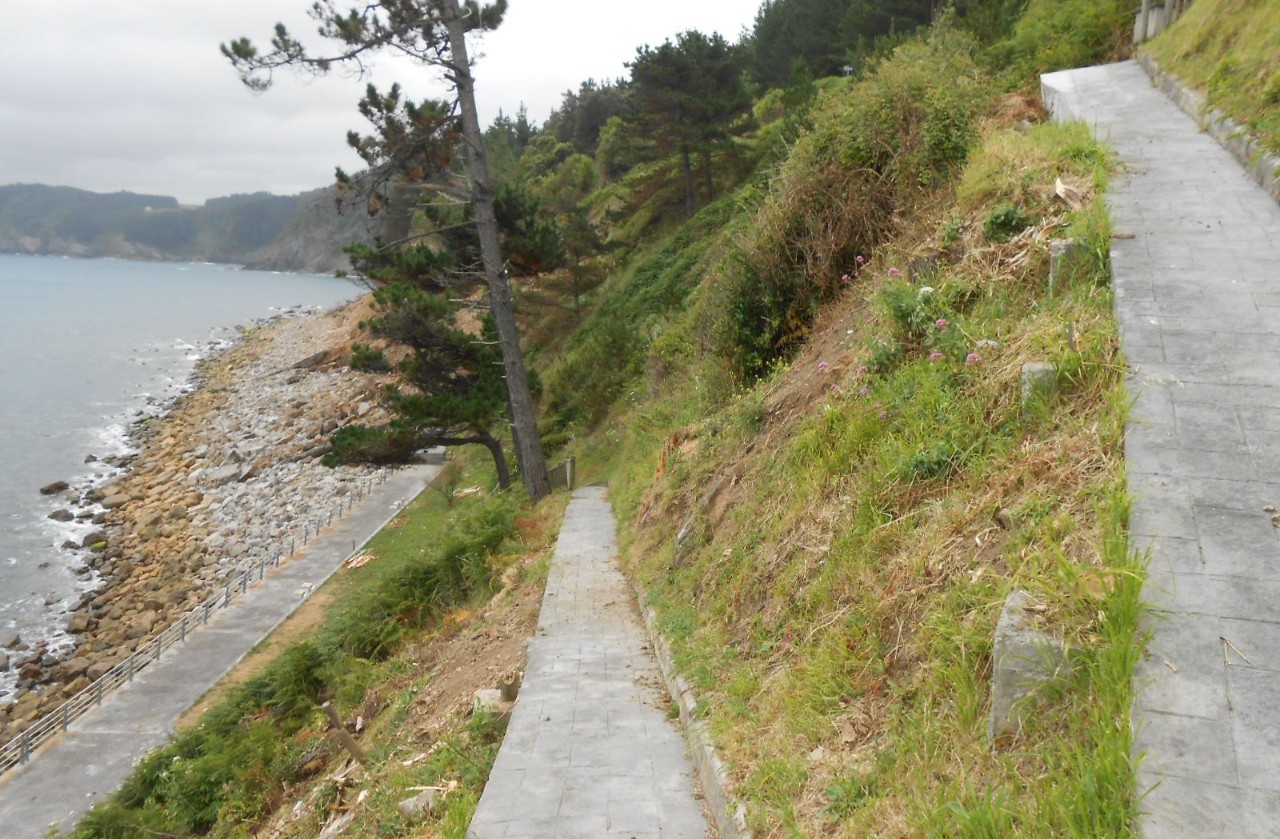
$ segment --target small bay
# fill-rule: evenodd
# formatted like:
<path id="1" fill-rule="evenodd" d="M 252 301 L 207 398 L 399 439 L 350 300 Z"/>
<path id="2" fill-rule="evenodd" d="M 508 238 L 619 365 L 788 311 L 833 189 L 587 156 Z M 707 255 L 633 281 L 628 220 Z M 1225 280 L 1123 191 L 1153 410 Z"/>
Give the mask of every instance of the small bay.
<path id="1" fill-rule="evenodd" d="M 186 389 L 196 361 L 238 334 L 235 328 L 275 316 L 334 306 L 357 296 L 362 290 L 349 281 L 329 277 L 244 271 L 228 266 L 0 255 L 0 636 L 16 632 L 29 642 L 49 637 L 60 628 L 66 606 L 74 603 L 88 583 L 72 570 L 82 560 L 59 547 L 66 539 L 78 540 L 93 527 L 88 521 L 57 522 L 47 517 L 58 508 L 76 509 L 61 495 L 41 496 L 38 488 L 62 479 L 77 490 L 118 473 L 101 459 L 127 454 L 130 425 L 155 414 Z"/>

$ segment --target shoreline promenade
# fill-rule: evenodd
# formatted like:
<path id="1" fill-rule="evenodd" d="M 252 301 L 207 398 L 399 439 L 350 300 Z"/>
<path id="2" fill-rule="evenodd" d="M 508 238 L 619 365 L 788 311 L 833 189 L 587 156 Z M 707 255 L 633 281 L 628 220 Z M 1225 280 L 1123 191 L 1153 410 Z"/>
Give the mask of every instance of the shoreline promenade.
<path id="1" fill-rule="evenodd" d="M 0 776 L 0 833 L 7 839 L 40 839 L 52 825 L 66 831 L 98 801 L 111 795 L 130 773 L 136 760 L 169 740 L 176 720 L 305 600 L 304 593 L 313 592 L 336 571 L 351 552 L 352 542 L 362 546 L 428 484 L 441 467 L 419 466 L 394 471 L 384 484 L 375 488 L 357 508 L 325 530 L 281 568 L 272 571 L 230 607 L 213 613 L 209 624 L 191 632 L 186 643 L 170 651 L 138 674 L 135 680 L 106 697 L 101 706 L 72 724 L 67 732 L 36 753 L 28 764 Z"/>

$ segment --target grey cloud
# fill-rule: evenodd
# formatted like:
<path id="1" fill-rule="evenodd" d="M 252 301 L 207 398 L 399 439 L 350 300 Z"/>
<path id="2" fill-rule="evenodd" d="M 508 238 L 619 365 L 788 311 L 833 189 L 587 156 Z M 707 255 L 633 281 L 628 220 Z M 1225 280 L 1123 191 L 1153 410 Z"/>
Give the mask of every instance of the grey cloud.
<path id="1" fill-rule="evenodd" d="M 187 203 L 233 192 L 296 192 L 330 183 L 335 164 L 354 169 L 359 161 L 345 146 L 346 131 L 362 128 L 355 106 L 366 82 L 340 76 L 305 82 L 283 73 L 270 93 L 255 96 L 241 86 L 217 45 L 243 34 L 265 44 L 276 21 L 283 19 L 297 35 L 310 35 L 314 26 L 305 16 L 305 0 L 42 0 L 6 8 L 6 25 L 0 29 L 0 182 L 42 182 L 105 191 L 124 189 L 174 195 Z M 685 28 L 719 29 L 731 37 L 752 18 L 759 0 L 651 0 L 646 4 L 601 4 L 583 0 L 513 0 L 506 24 L 479 42 L 478 93 L 483 119 L 527 103 L 532 117 L 541 120 L 558 104 L 561 94 L 587 77 L 616 78 L 641 42 L 656 42 Z M 373 81 L 384 87 L 399 79 L 411 96 L 443 95 L 444 88 L 434 72 L 380 58 Z"/>

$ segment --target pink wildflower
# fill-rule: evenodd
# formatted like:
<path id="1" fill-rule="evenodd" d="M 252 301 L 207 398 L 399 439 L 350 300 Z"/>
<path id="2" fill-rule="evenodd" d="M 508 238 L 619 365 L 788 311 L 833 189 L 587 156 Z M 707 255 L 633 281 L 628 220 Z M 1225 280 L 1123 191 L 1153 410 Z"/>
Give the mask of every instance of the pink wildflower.
<path id="1" fill-rule="evenodd" d="M 869 392 L 869 388 L 864 387 L 859 390 L 858 395 L 861 396 L 866 396 Z"/>
<path id="2" fill-rule="evenodd" d="M 841 277 L 842 282 L 847 283 L 851 283 L 852 279 L 849 273 L 844 273 Z"/>
<path id="3" fill-rule="evenodd" d="M 935 323 L 935 327 L 939 330 L 945 330 L 949 325 L 949 321 L 944 318 L 939 318 Z"/>
<path id="4" fill-rule="evenodd" d="M 880 415 L 879 415 L 882 420 L 887 420 L 889 417 L 889 412 L 887 411 L 881 411 Z"/>
<path id="5" fill-rule="evenodd" d="M 858 366 L 856 373 L 860 375 L 867 373 L 869 369 L 866 365 Z"/>
<path id="6" fill-rule="evenodd" d="M 973 366 L 982 362 L 982 356 L 976 351 L 970 353 L 966 356 L 965 363 L 966 366 Z"/>
<path id="7" fill-rule="evenodd" d="M 856 262 L 860 265 L 864 263 L 865 261 L 865 257 L 859 254 L 856 258 Z"/>
<path id="8" fill-rule="evenodd" d="M 825 373 L 829 368 L 828 362 L 824 361 L 819 361 L 817 367 L 819 373 Z"/>
<path id="9" fill-rule="evenodd" d="M 945 357 L 944 353 L 938 351 L 934 351 L 929 354 L 928 361 L 936 361 L 941 360 Z"/>
<path id="10" fill-rule="evenodd" d="M 887 272 L 889 276 L 893 277 L 897 277 L 901 276 L 901 270 L 896 267 L 890 267 Z"/>

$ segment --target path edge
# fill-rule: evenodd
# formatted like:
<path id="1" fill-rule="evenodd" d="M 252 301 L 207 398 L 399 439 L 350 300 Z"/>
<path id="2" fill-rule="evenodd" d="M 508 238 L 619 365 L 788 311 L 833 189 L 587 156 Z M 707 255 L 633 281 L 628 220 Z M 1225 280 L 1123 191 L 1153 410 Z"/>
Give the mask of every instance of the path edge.
<path id="1" fill-rule="evenodd" d="M 1156 88 L 1185 113 L 1193 119 L 1202 131 L 1207 133 L 1239 162 L 1247 174 L 1268 192 L 1274 201 L 1280 202 L 1280 156 L 1267 152 L 1249 131 L 1219 109 L 1209 107 L 1203 94 L 1189 87 L 1174 75 L 1161 69 L 1153 57 L 1142 52 L 1135 58 Z"/>
<path id="2" fill-rule="evenodd" d="M 730 792 L 731 787 L 727 770 L 714 745 L 707 725 L 695 716 L 698 703 L 691 686 L 677 672 L 669 644 L 657 628 L 657 612 L 649 603 L 645 592 L 639 583 L 633 580 L 632 585 L 653 651 L 669 694 L 677 704 L 685 741 L 691 755 L 702 791 L 722 839 L 754 839 L 754 834 L 748 826 L 746 808 Z"/>

